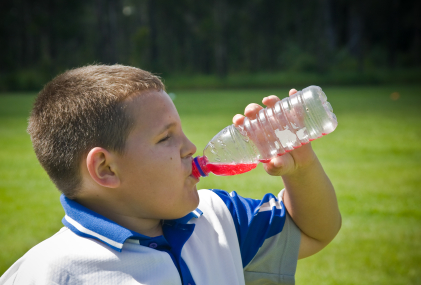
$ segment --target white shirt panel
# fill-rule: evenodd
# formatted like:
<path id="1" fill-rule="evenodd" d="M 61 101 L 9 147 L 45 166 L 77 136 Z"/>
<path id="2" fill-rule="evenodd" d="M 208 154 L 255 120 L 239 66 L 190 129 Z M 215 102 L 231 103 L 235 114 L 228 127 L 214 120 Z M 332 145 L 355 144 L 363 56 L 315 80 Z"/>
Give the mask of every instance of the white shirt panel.
<path id="1" fill-rule="evenodd" d="M 216 194 L 211 191 L 203 190 L 205 191 L 199 191 L 200 201 L 199 207 L 204 213 L 200 219 L 193 219 L 192 222 L 196 224 L 195 230 L 190 238 L 183 247 L 182 256 L 188 266 L 196 284 L 214 284 L 223 285 L 244 284 L 244 275 L 237 235 L 232 217 L 225 204 Z"/>

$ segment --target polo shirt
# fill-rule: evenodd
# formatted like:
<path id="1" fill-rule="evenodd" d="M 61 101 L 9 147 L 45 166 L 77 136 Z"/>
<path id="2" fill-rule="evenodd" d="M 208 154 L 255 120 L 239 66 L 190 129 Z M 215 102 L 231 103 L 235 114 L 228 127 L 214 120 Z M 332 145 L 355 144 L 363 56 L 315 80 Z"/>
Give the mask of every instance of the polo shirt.
<path id="1" fill-rule="evenodd" d="M 0 284 L 32 284 L 36 285 L 57 284 L 175 284 L 179 285 L 208 284 L 293 284 L 300 242 L 300 231 L 289 216 L 282 201 L 282 192 L 277 196 L 268 193 L 260 200 L 240 197 L 235 191 L 230 193 L 220 190 L 199 190 L 200 202 L 198 208 L 181 219 L 163 221 L 163 236 L 148 237 L 127 229 L 106 218 L 63 196 L 61 201 L 66 214 L 63 220 L 64 227 L 56 234 L 32 248 L 0 277 Z"/>

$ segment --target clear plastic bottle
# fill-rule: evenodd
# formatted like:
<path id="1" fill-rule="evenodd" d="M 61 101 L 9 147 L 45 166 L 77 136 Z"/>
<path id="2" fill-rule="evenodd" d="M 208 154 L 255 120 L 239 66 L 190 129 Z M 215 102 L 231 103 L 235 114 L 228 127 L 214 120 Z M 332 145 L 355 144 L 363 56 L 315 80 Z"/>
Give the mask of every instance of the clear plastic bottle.
<path id="1" fill-rule="evenodd" d="M 230 125 L 219 132 L 205 147 L 202 157 L 198 156 L 193 161 L 193 169 L 192 174 L 197 177 L 206 176 L 211 172 L 217 175 L 234 175 L 243 173 L 254 169 L 259 162 L 267 163 L 276 156 L 280 156 L 314 140 L 334 131 L 338 123 L 332 108 L 321 88 L 317 86 L 310 86 L 276 103 L 273 108 L 261 109 L 254 120 L 244 119 L 244 123 L 240 126 Z"/>

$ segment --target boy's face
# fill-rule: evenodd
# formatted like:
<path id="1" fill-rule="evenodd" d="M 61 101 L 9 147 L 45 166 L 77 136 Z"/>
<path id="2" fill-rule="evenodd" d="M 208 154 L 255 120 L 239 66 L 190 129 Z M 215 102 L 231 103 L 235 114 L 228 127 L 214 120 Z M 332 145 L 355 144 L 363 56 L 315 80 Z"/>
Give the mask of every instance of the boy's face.
<path id="1" fill-rule="evenodd" d="M 199 180 L 191 175 L 192 167 L 192 156 L 196 151 L 195 145 L 189 141 L 183 132 L 179 115 L 170 97 L 164 92 L 149 90 L 140 95 L 128 99 L 128 111 L 134 119 L 134 126 L 127 139 L 124 154 L 118 156 L 118 168 L 122 191 L 119 197 L 127 207 L 126 212 L 147 219 L 176 219 L 184 216 L 196 208 L 199 202 L 196 186 Z"/>

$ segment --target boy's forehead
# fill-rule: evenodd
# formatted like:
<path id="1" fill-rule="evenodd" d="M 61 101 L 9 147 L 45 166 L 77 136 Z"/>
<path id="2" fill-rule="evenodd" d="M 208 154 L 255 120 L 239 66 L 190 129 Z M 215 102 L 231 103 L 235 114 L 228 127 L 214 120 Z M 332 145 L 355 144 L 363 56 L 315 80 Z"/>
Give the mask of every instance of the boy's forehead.
<path id="1" fill-rule="evenodd" d="M 164 109 L 173 109 L 176 111 L 175 107 L 171 99 L 168 94 L 164 91 L 148 90 L 133 96 L 127 101 L 130 110 L 135 111 L 135 112 L 140 109 L 145 112 L 146 111 L 154 111 Z"/>
<path id="2" fill-rule="evenodd" d="M 128 109 L 131 115 L 135 120 L 135 124 L 142 127 L 150 129 L 151 128 L 155 129 L 161 125 L 166 125 L 172 122 L 173 120 L 178 118 L 178 114 L 176 109 L 172 101 L 168 95 L 163 91 L 151 90 L 142 93 L 134 96 L 127 101 Z"/>

